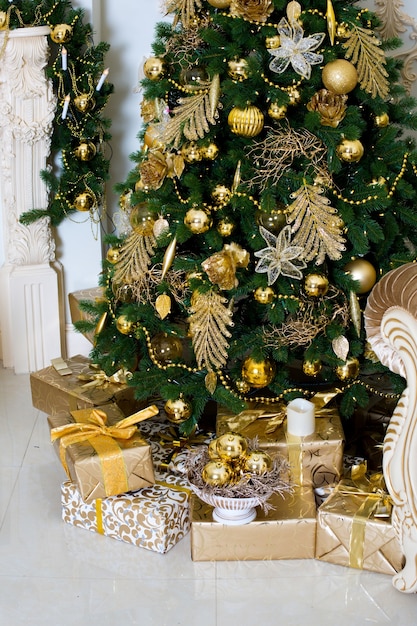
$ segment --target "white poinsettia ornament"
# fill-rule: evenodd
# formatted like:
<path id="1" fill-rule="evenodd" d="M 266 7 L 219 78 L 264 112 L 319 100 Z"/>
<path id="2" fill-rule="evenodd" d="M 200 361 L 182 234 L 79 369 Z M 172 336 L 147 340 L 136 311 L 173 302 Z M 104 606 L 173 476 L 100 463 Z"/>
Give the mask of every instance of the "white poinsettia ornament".
<path id="1" fill-rule="evenodd" d="M 325 33 L 318 33 L 304 38 L 304 30 L 296 19 L 291 19 L 291 25 L 286 18 L 282 18 L 278 25 L 278 30 L 280 37 L 280 47 L 267 50 L 274 57 L 269 66 L 272 71 L 279 74 L 284 72 L 290 63 L 295 71 L 308 80 L 311 75 L 311 66 L 322 63 L 323 61 L 323 55 L 314 52 L 320 45 L 325 37 Z"/>
<path id="2" fill-rule="evenodd" d="M 280 233 L 276 236 L 262 226 L 259 227 L 260 233 L 266 242 L 267 247 L 254 253 L 255 256 L 260 259 L 255 268 L 256 273 L 268 273 L 268 285 L 274 284 L 280 274 L 295 279 L 301 280 L 303 276 L 301 269 L 305 268 L 306 264 L 302 258 L 304 247 L 291 245 L 291 227 L 288 225 L 282 229 Z"/>

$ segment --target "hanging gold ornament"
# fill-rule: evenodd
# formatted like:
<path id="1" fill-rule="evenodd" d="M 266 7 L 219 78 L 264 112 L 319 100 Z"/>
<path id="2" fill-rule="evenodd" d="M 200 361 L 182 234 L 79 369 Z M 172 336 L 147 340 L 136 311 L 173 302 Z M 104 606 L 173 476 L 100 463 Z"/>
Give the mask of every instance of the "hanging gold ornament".
<path id="1" fill-rule="evenodd" d="M 219 234 L 223 237 L 227 237 L 231 236 L 235 228 L 235 223 L 229 220 L 229 218 L 224 218 L 217 224 L 216 229 Z"/>
<path id="2" fill-rule="evenodd" d="M 189 419 L 192 413 L 192 405 L 180 395 L 180 397 L 176 399 L 166 401 L 164 408 L 166 415 L 167 419 L 172 423 L 179 425 L 183 423 Z"/>
<path id="3" fill-rule="evenodd" d="M 335 36 L 336 32 L 336 20 L 333 6 L 331 0 L 327 0 L 327 8 L 326 12 L 327 28 L 329 36 L 330 41 L 332 46 L 334 45 Z"/>
<path id="4" fill-rule="evenodd" d="M 254 292 L 254 298 L 258 303 L 263 304 L 269 304 L 273 302 L 275 297 L 275 291 L 269 286 L 264 287 L 258 287 Z"/>
<path id="5" fill-rule="evenodd" d="M 358 376 L 360 367 L 358 359 L 354 357 L 350 357 L 352 358 L 347 359 L 344 364 L 337 366 L 335 370 L 337 377 L 342 381 L 354 380 Z"/>
<path id="6" fill-rule="evenodd" d="M 283 119 L 286 117 L 287 111 L 288 110 L 286 105 L 279 105 L 278 103 L 272 102 L 269 107 L 268 110 L 268 115 L 273 119 L 278 120 Z"/>
<path id="7" fill-rule="evenodd" d="M 282 230 L 286 224 L 286 217 L 285 213 L 286 209 L 285 205 L 281 204 L 276 206 L 277 208 L 267 212 L 262 210 L 257 211 L 255 217 L 258 224 L 262 226 L 267 230 L 277 236 Z"/>
<path id="8" fill-rule="evenodd" d="M 131 208 L 130 200 L 131 200 L 132 191 L 129 189 L 130 190 L 126 191 L 119 196 L 119 204 L 120 208 L 122 211 L 126 211 Z"/>
<path id="9" fill-rule="evenodd" d="M 232 462 L 247 454 L 246 453 L 248 448 L 248 440 L 240 434 L 235 432 L 227 432 L 217 438 L 216 447 L 217 453 L 220 459 L 224 462 Z"/>
<path id="10" fill-rule="evenodd" d="M 171 297 L 167 294 L 160 294 L 157 298 L 155 302 L 155 308 L 157 312 L 161 319 L 165 319 L 169 315 L 171 311 Z"/>
<path id="11" fill-rule="evenodd" d="M 216 439 L 212 439 L 209 443 L 208 445 L 207 452 L 210 459 L 219 461 L 221 459 L 220 458 L 217 452 L 217 441 Z"/>
<path id="12" fill-rule="evenodd" d="M 351 261 L 344 266 L 344 271 L 350 275 L 355 281 L 359 283 L 356 293 L 363 294 L 370 291 L 376 282 L 377 278 L 377 274 L 373 265 L 365 259 L 361 258 L 358 258 Z"/>
<path id="13" fill-rule="evenodd" d="M 271 49 L 275 49 L 279 48 L 281 44 L 281 40 L 279 34 L 278 34 L 265 38 L 265 45 L 266 49 L 270 50 Z"/>
<path id="14" fill-rule="evenodd" d="M 76 210 L 82 212 L 86 212 L 91 210 L 94 206 L 96 202 L 94 195 L 90 191 L 86 191 L 77 195 L 74 200 L 73 205 Z"/>
<path id="15" fill-rule="evenodd" d="M 203 67 L 199 66 L 195 66 L 191 68 L 186 69 L 181 72 L 180 79 L 181 84 L 185 86 L 189 89 L 194 90 L 200 89 L 205 86 L 209 78 L 207 72 Z"/>
<path id="16" fill-rule="evenodd" d="M 250 386 L 246 381 L 242 379 L 239 379 L 235 381 L 235 386 L 237 390 L 240 394 L 244 394 L 248 393 L 251 387 Z"/>
<path id="17" fill-rule="evenodd" d="M 301 98 L 301 94 L 299 90 L 295 87 L 292 87 L 288 89 L 289 105 L 290 105 L 294 106 L 300 102 Z"/>
<path id="18" fill-rule="evenodd" d="M 161 280 L 164 280 L 165 276 L 172 265 L 176 253 L 177 239 L 175 236 L 168 245 L 165 252 L 162 265 L 162 269 Z"/>
<path id="19" fill-rule="evenodd" d="M 228 116 L 228 124 L 231 130 L 231 132 L 237 135 L 250 138 L 256 136 L 262 131 L 264 124 L 264 115 L 258 107 L 252 105 L 245 108 L 233 107 Z"/>
<path id="20" fill-rule="evenodd" d="M 262 388 L 271 383 L 275 375 L 275 363 L 268 358 L 261 361 L 256 361 L 250 357 L 247 357 L 242 366 L 242 377 L 251 387 L 258 388 Z"/>
<path id="21" fill-rule="evenodd" d="M 156 218 L 156 214 L 150 210 L 148 205 L 145 201 L 134 206 L 131 211 L 129 218 L 130 223 L 133 229 L 136 233 L 144 236 L 148 236 L 153 234 L 153 228 Z"/>
<path id="22" fill-rule="evenodd" d="M 184 223 L 190 231 L 194 234 L 202 234 L 206 232 L 211 228 L 212 224 L 212 220 L 211 216 L 201 209 L 191 208 L 187 212 L 184 218 Z"/>
<path id="23" fill-rule="evenodd" d="M 304 374 L 308 376 L 313 377 L 317 376 L 320 372 L 322 368 L 322 364 L 320 360 L 316 359 L 314 360 L 306 360 L 303 362 L 303 366 L 302 366 Z"/>
<path id="24" fill-rule="evenodd" d="M 200 150 L 202 158 L 205 159 L 213 161 L 217 158 L 219 152 L 219 148 L 218 147 L 214 142 L 210 142 L 209 144 L 201 147 Z"/>
<path id="25" fill-rule="evenodd" d="M 217 285 L 222 289 L 228 290 L 238 286 L 238 281 L 236 277 L 236 268 L 243 268 L 247 267 L 250 258 L 248 252 L 235 243 L 224 245 L 222 250 L 212 255 L 201 264 L 202 267 L 207 274 L 211 282 Z"/>
<path id="26" fill-rule="evenodd" d="M 83 142 L 74 149 L 74 155 L 81 161 L 86 162 L 92 160 L 96 154 L 96 147 L 94 143 L 90 142 Z"/>
<path id="27" fill-rule="evenodd" d="M 106 311 L 101 315 L 97 324 L 94 332 L 94 336 L 99 336 L 103 330 L 106 324 L 108 316 L 108 312 Z"/>
<path id="28" fill-rule="evenodd" d="M 117 263 L 119 256 L 120 252 L 119 248 L 115 247 L 110 247 L 106 253 L 106 257 L 107 261 L 113 264 Z"/>
<path id="29" fill-rule="evenodd" d="M 150 57 L 144 62 L 143 69 L 145 76 L 149 79 L 153 81 L 159 80 L 164 75 L 165 71 L 165 63 L 163 59 L 156 57 Z"/>
<path id="30" fill-rule="evenodd" d="M 389 117 L 388 115 L 385 111 L 384 113 L 375 116 L 374 121 L 376 127 L 380 128 L 384 128 L 388 126 L 389 124 Z"/>
<path id="31" fill-rule="evenodd" d="M 233 474 L 233 470 L 224 464 L 220 461 L 212 460 L 205 465 L 202 470 L 202 478 L 205 483 L 209 486 L 214 487 L 219 487 L 224 486 L 230 482 L 231 482 Z"/>
<path id="32" fill-rule="evenodd" d="M 328 279 L 324 275 L 317 273 L 311 273 L 306 276 L 304 282 L 304 290 L 306 294 L 310 297 L 323 297 L 327 292 L 329 287 L 329 283 Z"/>
<path id="33" fill-rule="evenodd" d="M 177 336 L 164 332 L 160 332 L 151 339 L 151 345 L 155 358 L 162 363 L 171 363 L 182 356 L 182 345 L 181 341 Z"/>
<path id="34" fill-rule="evenodd" d="M 262 450 L 251 450 L 247 455 L 243 467 L 244 471 L 252 473 L 258 475 L 262 475 L 268 472 L 272 469 L 272 459 L 270 455 L 266 452 Z"/>
<path id="35" fill-rule="evenodd" d="M 322 72 L 322 80 L 324 85 L 328 90 L 340 95 L 350 93 L 356 86 L 358 82 L 358 75 L 355 65 L 344 59 L 337 59 L 330 62 L 325 65 Z"/>
<path id="36" fill-rule="evenodd" d="M 55 43 L 60 44 L 68 42 L 72 36 L 72 29 L 70 25 L 64 24 L 56 24 L 53 28 L 50 34 L 51 39 Z"/>
<path id="37" fill-rule="evenodd" d="M 223 9 L 228 8 L 233 0 L 207 0 L 208 4 L 216 8 Z"/>
<path id="38" fill-rule="evenodd" d="M 321 89 L 313 95 L 307 106 L 308 111 L 317 111 L 320 116 L 320 121 L 323 126 L 337 127 L 339 123 L 343 120 L 346 114 L 348 96 L 344 94 L 340 95 L 332 92 L 327 89 Z"/>
<path id="39" fill-rule="evenodd" d="M 134 326 L 133 322 L 128 319 L 126 315 L 120 315 L 116 320 L 116 327 L 118 331 L 122 334 L 127 335 L 131 333 L 134 327 Z"/>
<path id="40" fill-rule="evenodd" d="M 249 73 L 248 72 L 248 64 L 246 59 L 240 58 L 236 58 L 228 61 L 228 75 L 234 80 L 238 81 L 242 81 L 248 78 Z"/>
<path id="41" fill-rule="evenodd" d="M 81 93 L 74 98 L 74 104 L 78 111 L 83 112 L 91 111 L 95 106 L 95 102 L 94 98 L 92 98 L 90 94 L 85 93 Z"/>
<path id="42" fill-rule="evenodd" d="M 356 163 L 360 161 L 364 153 L 364 149 L 363 145 L 360 140 L 356 139 L 352 140 L 347 139 L 343 139 L 340 144 L 337 145 L 336 149 L 336 153 L 339 159 L 345 162 L 350 163 Z"/>
<path id="43" fill-rule="evenodd" d="M 332 348 L 334 352 L 337 357 L 344 361 L 346 360 L 348 355 L 350 346 L 349 341 L 344 335 L 340 335 L 332 340 Z"/>
<path id="44" fill-rule="evenodd" d="M 349 307 L 350 315 L 353 325 L 359 338 L 361 332 L 362 318 L 362 313 L 358 296 L 354 291 L 349 291 Z"/>
<path id="45" fill-rule="evenodd" d="M 187 163 L 195 163 L 201 161 L 202 157 L 201 151 L 198 145 L 194 142 L 185 143 L 181 149 L 181 155 Z"/>
<path id="46" fill-rule="evenodd" d="M 113 282 L 112 286 L 112 290 L 116 300 L 124 303 L 128 303 L 133 301 L 133 294 L 131 286 L 128 284 L 123 284 L 121 285 L 117 283 Z"/>
<path id="47" fill-rule="evenodd" d="M 225 185 L 220 184 L 215 186 L 215 187 L 211 193 L 212 198 L 216 204 L 227 204 L 231 198 L 232 194 L 231 190 Z"/>
<path id="48" fill-rule="evenodd" d="M 286 10 L 287 17 L 290 24 L 294 21 L 300 20 L 299 19 L 301 15 L 302 11 L 302 9 L 300 3 L 295 0 L 291 0 L 287 5 Z"/>
<path id="49" fill-rule="evenodd" d="M 348 24 L 347 24 L 343 22 L 339 24 L 337 24 L 336 31 L 336 35 L 338 39 L 345 39 L 349 37 L 350 33 Z"/>
<path id="50" fill-rule="evenodd" d="M 161 236 L 166 234 L 169 232 L 170 226 L 168 220 L 162 217 L 159 217 L 155 222 L 153 226 L 153 233 L 156 238 L 161 237 Z"/>

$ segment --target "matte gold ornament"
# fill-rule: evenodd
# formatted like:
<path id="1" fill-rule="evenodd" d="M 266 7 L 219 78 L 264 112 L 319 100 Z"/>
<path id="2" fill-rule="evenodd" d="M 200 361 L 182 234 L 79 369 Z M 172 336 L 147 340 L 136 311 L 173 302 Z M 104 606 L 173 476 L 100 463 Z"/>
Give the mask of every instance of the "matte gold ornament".
<path id="1" fill-rule="evenodd" d="M 172 304 L 170 296 L 167 294 L 160 294 L 157 298 L 155 302 L 155 308 L 157 312 L 161 319 L 165 319 L 169 315 L 171 311 L 171 304 Z"/>
<path id="2" fill-rule="evenodd" d="M 360 140 L 356 139 L 352 140 L 347 139 L 343 139 L 340 144 L 337 145 L 336 149 L 336 153 L 339 159 L 345 162 L 350 163 L 356 163 L 360 161 L 364 153 L 364 149 L 363 145 Z"/>
<path id="3" fill-rule="evenodd" d="M 3 11 L 0 11 L 0 30 L 2 30 L 7 29 L 8 25 L 8 19 L 7 12 Z"/>
<path id="4" fill-rule="evenodd" d="M 200 148 L 201 155 L 203 159 L 211 160 L 212 161 L 216 159 L 219 153 L 219 149 L 217 145 L 213 142 L 211 142 L 211 143 L 207 145 Z"/>
<path id="5" fill-rule="evenodd" d="M 78 111 L 83 112 L 91 111 L 95 106 L 95 102 L 94 98 L 92 98 L 90 94 L 85 93 L 81 93 L 74 98 L 74 104 Z"/>
<path id="6" fill-rule="evenodd" d="M 275 291 L 269 286 L 264 287 L 258 287 L 254 292 L 254 297 L 257 302 L 261 304 L 270 304 L 274 301 L 275 295 Z"/>
<path id="7" fill-rule="evenodd" d="M 306 276 L 304 283 L 304 290 L 306 294 L 310 297 L 321 297 L 325 296 L 328 290 L 329 286 L 329 282 L 326 276 L 319 273 L 311 273 Z"/>
<path id="8" fill-rule="evenodd" d="M 225 185 L 220 184 L 215 186 L 215 187 L 211 193 L 212 198 L 216 204 L 227 204 L 231 198 L 232 194 L 231 190 Z"/>
<path id="9" fill-rule="evenodd" d="M 265 47 L 268 49 L 275 49 L 279 48 L 281 44 L 281 40 L 279 34 L 278 34 L 265 38 Z"/>
<path id="10" fill-rule="evenodd" d="M 171 363 L 182 356 L 182 345 L 181 341 L 177 336 L 164 332 L 160 332 L 151 339 L 151 345 L 155 358 L 162 363 Z"/>
<path id="11" fill-rule="evenodd" d="M 207 0 L 208 4 L 216 8 L 223 9 L 228 8 L 230 5 L 232 0 Z"/>
<path id="12" fill-rule="evenodd" d="M 201 209 L 190 208 L 187 212 L 184 218 L 184 222 L 187 227 L 194 234 L 202 234 L 206 232 L 211 228 L 212 224 L 212 220 L 211 216 Z"/>
<path id="13" fill-rule="evenodd" d="M 375 124 L 376 127 L 380 128 L 384 128 L 388 126 L 389 124 L 389 117 L 388 115 L 385 111 L 384 113 L 375 116 L 374 120 Z"/>
<path id="14" fill-rule="evenodd" d="M 220 461 L 213 460 L 208 462 L 203 468 L 202 473 L 202 478 L 205 483 L 210 486 L 215 487 L 220 487 L 225 485 L 232 481 L 233 474 L 233 470 L 226 465 Z"/>
<path id="15" fill-rule="evenodd" d="M 54 43 L 60 44 L 68 42 L 72 36 L 72 29 L 70 25 L 64 24 L 58 24 L 53 27 L 50 36 Z"/>
<path id="16" fill-rule="evenodd" d="M 267 230 L 277 236 L 282 230 L 286 224 L 286 217 L 285 213 L 286 207 L 282 203 L 281 207 L 276 208 L 271 211 L 267 212 L 259 210 L 256 214 L 256 220 L 258 224 L 262 226 Z"/>
<path id="17" fill-rule="evenodd" d="M 181 154 L 184 159 L 187 163 L 195 163 L 201 161 L 202 157 L 201 151 L 198 145 L 194 142 L 190 142 L 183 145 L 181 149 Z"/>
<path id="18" fill-rule="evenodd" d="M 247 455 L 243 467 L 244 471 L 252 473 L 258 475 L 262 475 L 268 472 L 272 469 L 272 459 L 270 455 L 266 452 L 262 450 L 251 450 Z"/>
<path id="19" fill-rule="evenodd" d="M 180 397 L 173 400 L 169 400 L 165 403 L 164 408 L 166 415 L 167 419 L 172 423 L 179 425 L 183 423 L 189 419 L 192 413 L 192 405 L 180 395 Z"/>
<path id="20" fill-rule="evenodd" d="M 345 59 L 337 59 L 330 62 L 325 65 L 322 72 L 322 80 L 324 85 L 328 90 L 340 95 L 350 93 L 356 86 L 358 82 L 358 74 L 355 66 Z"/>
<path id="21" fill-rule="evenodd" d="M 350 275 L 353 279 L 359 283 L 356 293 L 363 294 L 370 291 L 376 282 L 377 278 L 377 274 L 373 265 L 365 259 L 361 258 L 358 258 L 351 261 L 344 266 L 344 271 Z"/>
<path id="22" fill-rule="evenodd" d="M 228 75 L 234 80 L 238 81 L 242 81 L 248 78 L 249 73 L 248 72 L 248 64 L 246 59 L 242 58 L 238 58 L 228 61 Z"/>
<path id="23" fill-rule="evenodd" d="M 216 439 L 216 449 L 218 455 L 223 462 L 232 462 L 246 455 L 248 447 L 248 440 L 240 434 L 235 432 L 227 432 Z"/>
<path id="24" fill-rule="evenodd" d="M 133 322 L 128 319 L 126 315 L 120 315 L 116 320 L 116 327 L 118 331 L 122 334 L 127 335 L 131 333 L 134 327 L 134 326 Z"/>
<path id="25" fill-rule="evenodd" d="M 153 226 L 153 233 L 156 238 L 160 237 L 163 235 L 167 234 L 169 231 L 170 227 L 169 223 L 167 219 L 162 217 L 159 217 L 155 222 Z"/>
<path id="26" fill-rule="evenodd" d="M 350 346 L 349 340 L 343 335 L 337 337 L 332 340 L 332 348 L 334 352 L 337 357 L 344 361 L 346 360 L 348 355 Z"/>
<path id="27" fill-rule="evenodd" d="M 93 159 L 96 154 L 96 147 L 94 143 L 90 142 L 83 142 L 75 148 L 74 153 L 75 155 L 80 161 L 87 162 Z"/>
<path id="28" fill-rule="evenodd" d="M 265 387 L 272 382 L 276 371 L 274 362 L 268 358 L 258 362 L 248 356 L 245 360 L 242 366 L 242 378 L 252 387 L 257 388 L 261 388 Z"/>
<path id="29" fill-rule="evenodd" d="M 150 57 L 144 62 L 143 69 L 145 76 L 149 79 L 153 81 L 159 80 L 164 75 L 165 71 L 165 63 L 162 58 L 154 57 Z"/>
<path id="30" fill-rule="evenodd" d="M 95 198 L 93 194 L 87 191 L 86 191 L 77 195 L 74 200 L 73 205 L 76 210 L 81 212 L 85 212 L 89 211 L 94 207 L 95 203 Z"/>
<path id="31" fill-rule="evenodd" d="M 257 107 L 251 104 L 250 106 L 243 108 L 236 107 L 232 108 L 228 116 L 228 124 L 232 132 L 237 135 L 250 138 L 256 136 L 262 131 L 264 124 L 264 116 L 261 110 Z"/>
<path id="32" fill-rule="evenodd" d="M 353 22 L 352 21 L 347 39 L 342 45 L 345 50 L 345 55 L 346 59 L 352 59 L 357 68 L 358 77 L 358 81 L 362 89 L 374 98 L 378 96 L 383 99 L 388 97 L 390 90 L 390 85 L 388 72 L 386 68 L 386 56 L 380 40 L 371 29 L 364 28 Z"/>
<path id="33" fill-rule="evenodd" d="M 106 257 L 107 261 L 113 264 L 117 263 L 119 256 L 120 252 L 119 248 L 115 247 L 110 247 L 106 253 Z"/>
<path id="34" fill-rule="evenodd" d="M 283 119 L 286 117 L 288 109 L 286 105 L 280 105 L 277 103 L 271 103 L 268 109 L 268 115 L 273 119 L 278 120 Z"/>
<path id="35" fill-rule="evenodd" d="M 134 206 L 131 211 L 129 219 L 131 225 L 133 229 L 136 233 L 144 236 L 148 236 L 153 234 L 153 229 L 157 215 L 154 212 L 150 210 L 148 205 L 145 201 Z"/>
<path id="36" fill-rule="evenodd" d="M 230 237 L 232 234 L 235 228 L 235 223 L 231 221 L 227 218 L 224 218 L 217 224 L 216 229 L 219 234 L 223 237 Z"/>
<path id="37" fill-rule="evenodd" d="M 322 364 L 320 360 L 316 359 L 318 360 L 305 360 L 303 363 L 303 372 L 308 376 L 313 377 L 317 376 L 320 372 L 322 368 Z"/>
<path id="38" fill-rule="evenodd" d="M 356 379 L 359 373 L 360 365 L 358 359 L 354 357 L 350 357 L 352 358 L 347 359 L 344 364 L 337 366 L 335 371 L 338 378 L 342 381 L 346 381 Z"/>

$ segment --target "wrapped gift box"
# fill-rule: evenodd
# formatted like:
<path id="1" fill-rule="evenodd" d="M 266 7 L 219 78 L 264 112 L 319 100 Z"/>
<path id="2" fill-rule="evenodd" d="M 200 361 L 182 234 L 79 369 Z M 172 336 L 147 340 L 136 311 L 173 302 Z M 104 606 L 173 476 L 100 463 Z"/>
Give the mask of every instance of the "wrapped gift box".
<path id="1" fill-rule="evenodd" d="M 51 366 L 30 374 L 30 381 L 33 407 L 49 414 L 103 405 L 109 403 L 116 402 L 126 415 L 135 412 L 140 407 L 134 398 L 133 388 L 128 387 L 126 383 L 110 382 L 104 378 L 103 373 L 91 367 L 91 361 L 86 357 L 79 355 L 66 360 L 56 359 L 57 367 Z"/>
<path id="2" fill-rule="evenodd" d="M 166 553 L 188 533 L 190 528 L 189 499 L 190 493 L 186 479 L 178 477 L 161 475 L 154 485 L 132 492 L 97 500 L 92 503 L 85 503 L 75 484 L 70 481 L 63 482 L 61 490 L 62 518 L 65 523 L 99 533 L 109 537 L 160 553 Z"/>
<path id="3" fill-rule="evenodd" d="M 103 287 L 95 287 L 93 288 L 79 290 L 68 294 L 68 298 L 71 318 L 73 324 L 80 321 L 93 321 L 86 312 L 80 309 L 80 301 L 87 301 L 96 302 L 104 299 Z M 94 332 L 87 333 L 83 333 L 86 338 L 92 343 L 94 343 Z"/>
<path id="4" fill-rule="evenodd" d="M 63 437 L 55 440 L 54 446 L 66 470 L 69 477 L 77 486 L 84 501 L 91 502 L 96 499 L 135 490 L 153 485 L 155 480 L 151 449 L 149 443 L 143 438 L 135 426 L 136 433 L 128 439 L 119 439 L 115 433 L 114 437 L 88 433 L 88 439 L 67 445 Z M 51 438 L 55 433 L 55 429 L 61 429 L 67 425 L 74 425 L 78 423 L 80 429 L 91 424 L 91 414 L 96 409 L 85 409 L 67 413 L 56 414 L 48 417 L 48 422 L 51 432 Z M 113 427 L 126 418 L 117 405 L 111 404 L 96 408 L 105 413 L 108 425 Z M 146 413 L 155 414 L 153 406 Z"/>
<path id="5" fill-rule="evenodd" d="M 338 482 L 342 474 L 343 465 L 344 437 L 343 428 L 337 408 L 329 407 L 324 407 L 317 411 L 315 420 L 316 430 L 313 435 L 305 437 L 290 436 L 287 432 L 285 409 L 275 409 L 273 405 L 262 404 L 258 403 L 250 407 L 247 411 L 235 416 L 226 409 L 219 407 L 216 425 L 217 436 L 232 430 L 240 433 L 249 439 L 257 437 L 259 447 L 267 452 L 280 454 L 288 459 L 291 467 L 294 482 L 315 488 L 320 487 Z M 239 423 L 246 424 L 242 429 Z M 256 417 L 251 421 L 251 414 Z"/>
<path id="6" fill-rule="evenodd" d="M 389 517 L 377 518 L 373 513 L 367 520 L 361 514 L 367 494 L 349 493 L 350 481 L 342 480 L 318 509 L 317 520 L 316 559 L 350 567 L 388 574 L 394 574 L 402 569 L 404 562 L 400 545 Z M 344 491 L 344 484 L 348 485 L 348 490 Z"/>
<path id="7" fill-rule="evenodd" d="M 191 542 L 192 560 L 197 561 L 273 560 L 284 559 L 301 559 L 314 558 L 316 530 L 316 507 L 312 489 L 302 487 L 295 490 L 293 494 L 286 494 L 283 498 L 275 493 L 269 501 L 274 507 L 266 513 L 258 506 L 256 519 L 248 524 L 242 525 L 227 525 L 214 521 L 212 517 L 213 508 L 203 502 L 194 494 L 191 498 Z"/>

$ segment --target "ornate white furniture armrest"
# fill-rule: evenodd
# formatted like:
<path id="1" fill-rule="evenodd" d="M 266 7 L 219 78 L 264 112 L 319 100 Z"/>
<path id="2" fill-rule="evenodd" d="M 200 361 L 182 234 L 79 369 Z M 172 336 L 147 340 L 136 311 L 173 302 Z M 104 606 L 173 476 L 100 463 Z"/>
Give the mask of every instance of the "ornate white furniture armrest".
<path id="1" fill-rule="evenodd" d="M 407 385 L 398 403 L 390 421 L 385 438 L 383 450 L 383 470 L 388 490 L 394 503 L 393 514 L 393 524 L 398 536 L 406 559 L 405 568 L 393 577 L 393 585 L 402 592 L 411 593 L 417 592 L 417 264 L 409 263 L 388 273 L 377 283 L 369 296 L 364 315 L 366 332 L 372 348 L 383 364 L 406 379 Z"/>

